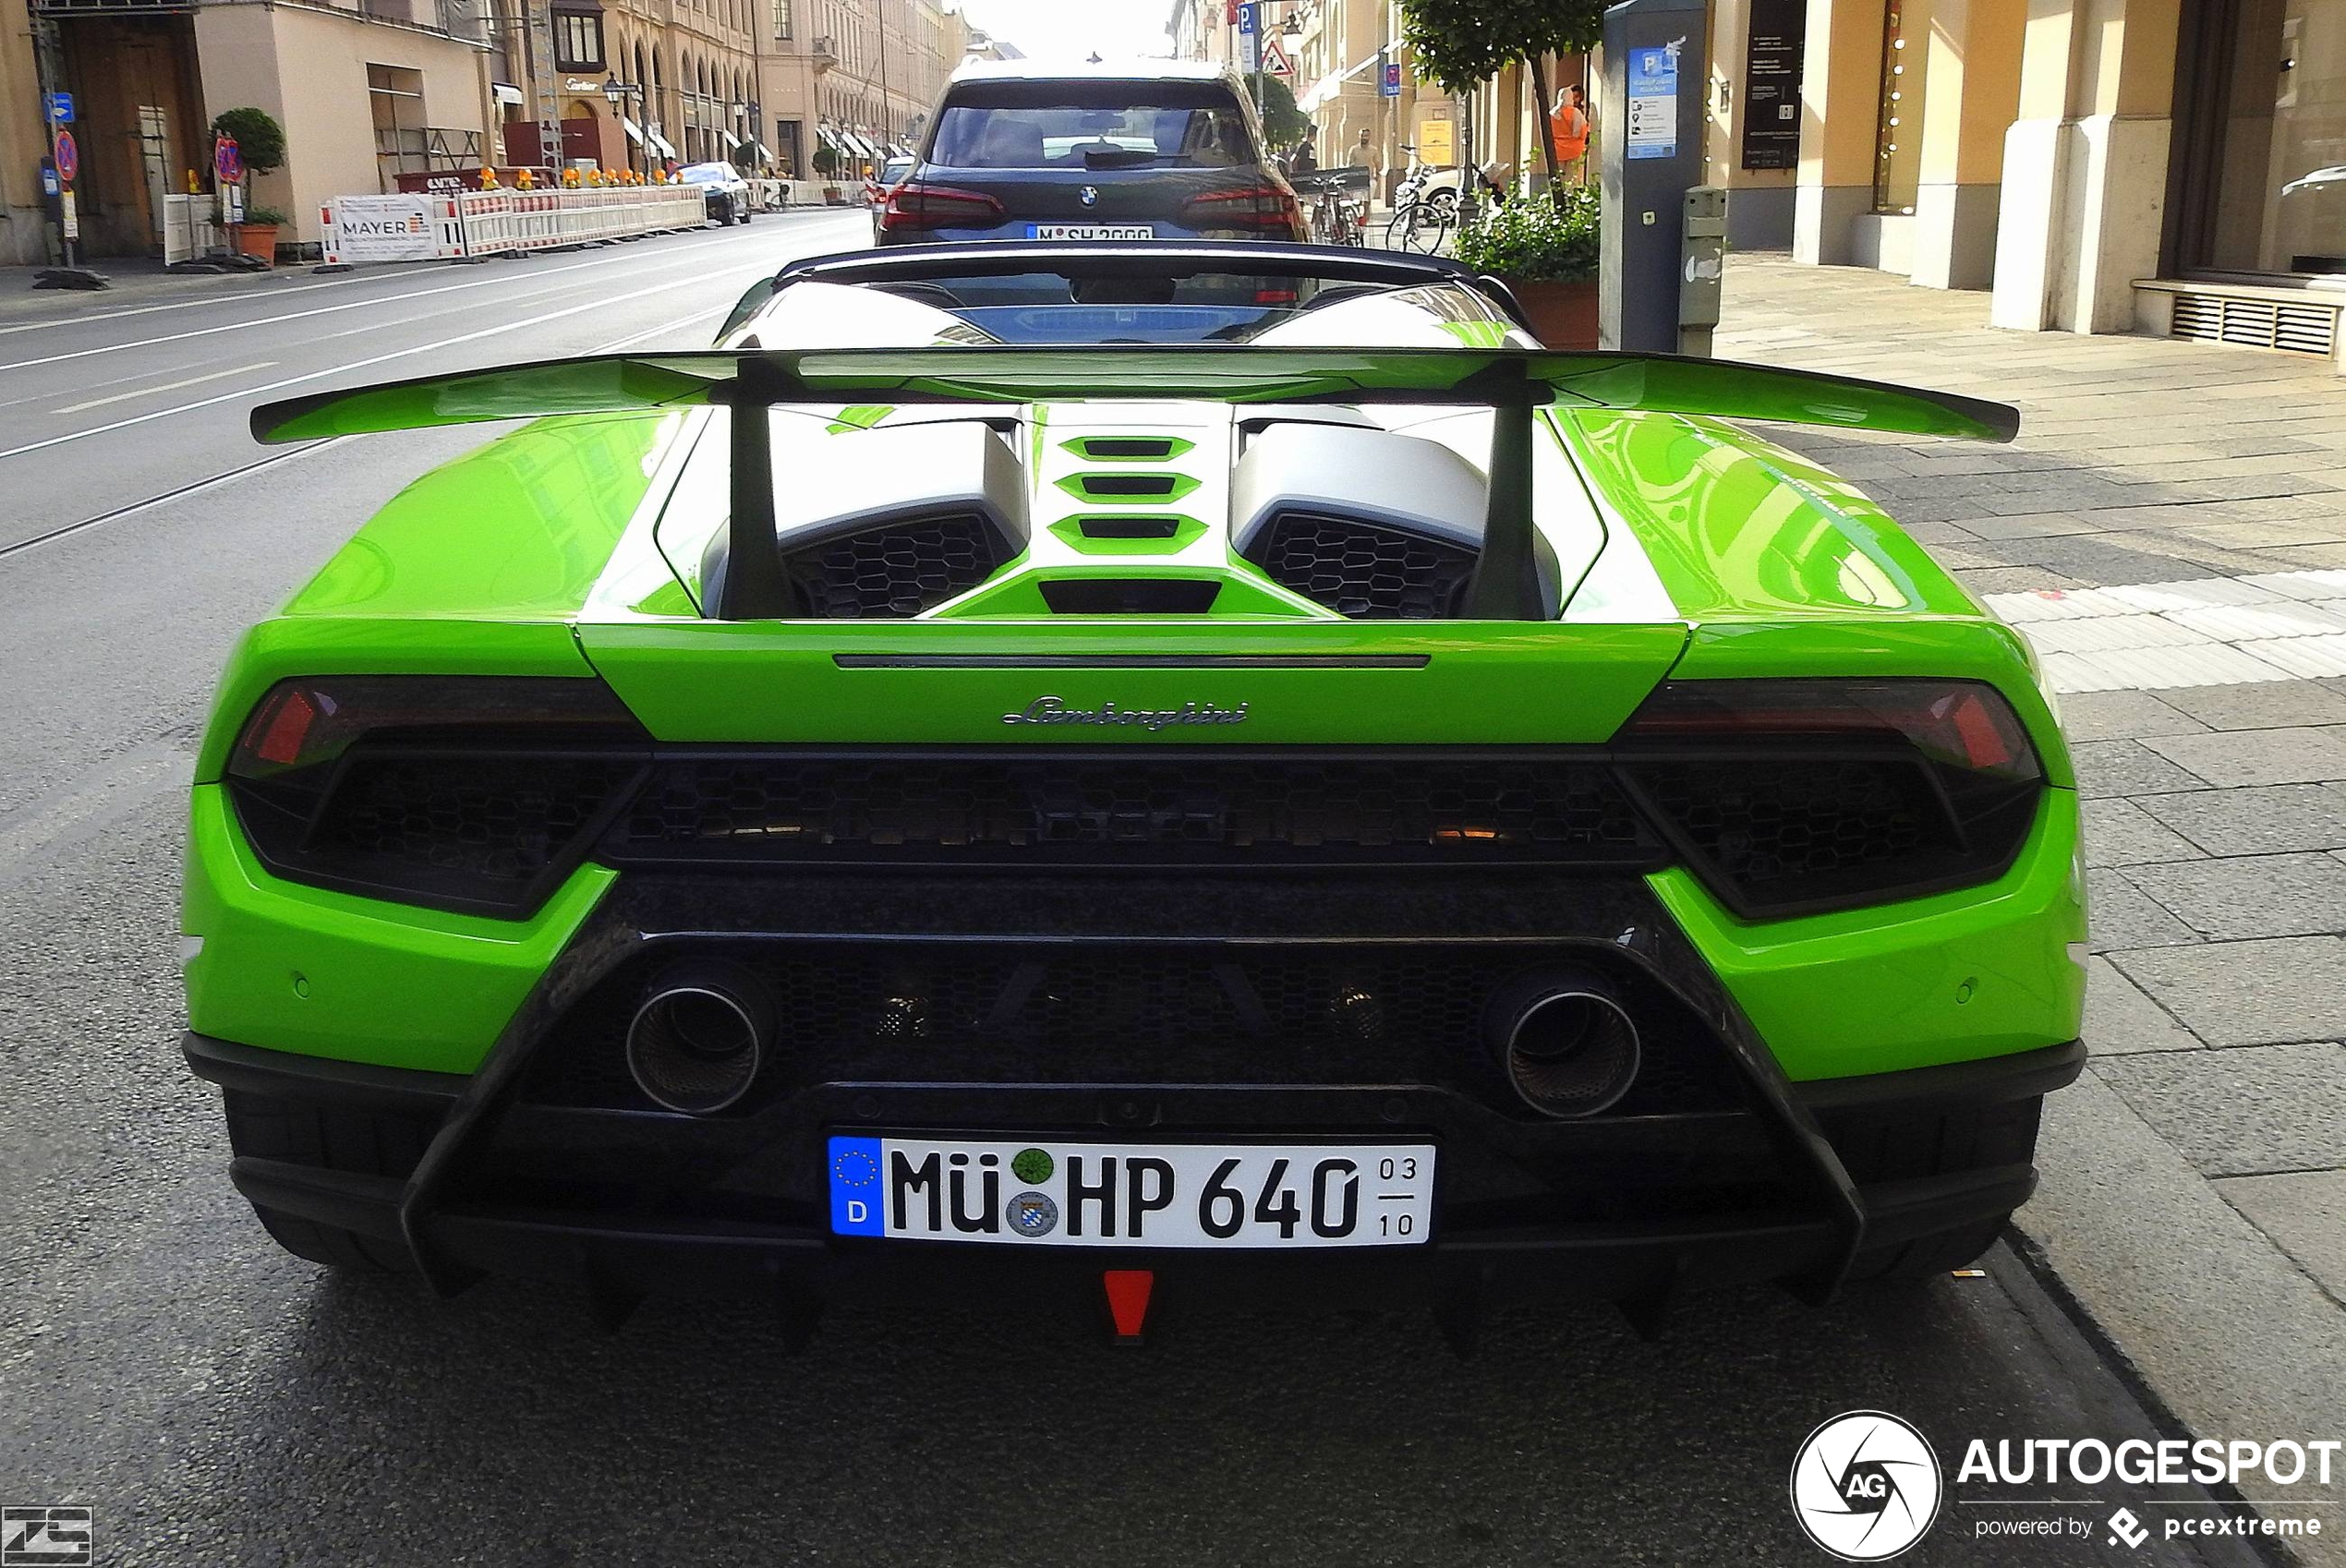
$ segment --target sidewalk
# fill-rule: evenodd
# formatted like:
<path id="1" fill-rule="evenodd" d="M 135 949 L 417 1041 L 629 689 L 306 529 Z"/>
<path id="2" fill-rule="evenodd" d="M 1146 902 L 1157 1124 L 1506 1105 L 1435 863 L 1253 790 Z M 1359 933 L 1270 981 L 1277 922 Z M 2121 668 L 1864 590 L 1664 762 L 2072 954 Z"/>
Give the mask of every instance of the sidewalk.
<path id="1" fill-rule="evenodd" d="M 2061 698 L 2086 803 L 2092 933 L 2085 1080 L 2049 1102 L 2040 1159 L 2045 1183 L 2019 1227 L 2147 1386 L 2198 1437 L 2266 1441 L 2346 1438 L 2346 383 L 2313 357 L 2135 338 L 2009 333 L 1987 327 L 1987 296 L 1919 289 L 1871 271 L 1796 267 L 1782 256 L 1732 258 L 1719 355 L 1913 382 L 2017 404 L 2025 416 L 2020 440 L 2002 448 L 1793 431 L 1776 438 L 1829 463 L 1877 497 L 1970 586 L 2034 640 Z M 2326 1502 L 2323 1538 L 2299 1546 L 2305 1562 L 2346 1564 L 2346 1476 L 2336 1485 L 2250 1491 Z"/>

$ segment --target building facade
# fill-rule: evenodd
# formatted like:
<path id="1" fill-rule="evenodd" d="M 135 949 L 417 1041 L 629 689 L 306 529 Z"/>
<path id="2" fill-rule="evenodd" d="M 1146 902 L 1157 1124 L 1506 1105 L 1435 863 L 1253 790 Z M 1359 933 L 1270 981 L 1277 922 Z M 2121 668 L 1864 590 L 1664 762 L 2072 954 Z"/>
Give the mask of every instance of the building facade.
<path id="1" fill-rule="evenodd" d="M 0 258 L 23 263 L 47 259 L 53 235 L 36 170 L 48 147 L 39 95 L 42 88 L 73 95 L 81 168 L 75 187 L 83 249 L 94 258 L 161 251 L 170 199 L 210 187 L 211 120 L 228 108 L 261 108 L 285 130 L 286 167 L 255 175 L 253 203 L 284 211 L 300 240 L 317 238 L 317 203 L 339 193 L 388 189 L 403 166 L 479 158 L 492 116 L 492 51 L 482 17 L 447 0 L 0 0 L 0 191 L 6 195 Z"/>
<path id="2" fill-rule="evenodd" d="M 935 0 L 767 0 L 772 34 L 759 76 L 775 136 L 770 142 L 777 165 L 799 178 L 812 178 L 828 167 L 832 181 L 860 180 L 897 151 L 909 151 L 919 139 L 942 84 L 980 35 Z"/>
<path id="3" fill-rule="evenodd" d="M 2002 327 L 2089 332 L 2140 331 L 2340 356 L 2346 304 L 2346 0 L 1819 0 L 1772 8 L 1770 0 L 1721 0 L 1713 11 L 1712 177 L 1732 188 L 1730 211 L 1805 261 L 1877 267 L 1930 287 L 1991 290 L 1991 320 Z M 1798 131 L 1776 143 L 1797 147 L 1790 167 L 1753 168 L 1752 71 L 1773 58 L 1797 58 Z"/>
<path id="4" fill-rule="evenodd" d="M 159 253 L 171 199 L 211 188 L 209 124 L 227 108 L 260 107 L 285 128 L 286 166 L 254 178 L 252 201 L 287 214 L 283 242 L 316 243 L 320 204 L 333 197 L 470 175 L 483 166 L 551 168 L 575 163 L 642 171 L 715 160 L 808 178 L 815 147 L 836 145 L 843 177 L 916 140 L 944 79 L 966 51 L 1007 49 L 969 29 L 937 0 L 0 0 L 0 262 L 36 263 L 53 259 L 54 230 L 37 172 L 48 147 L 40 105 L 42 87 L 74 93 L 82 167 L 75 188 L 85 251 L 98 257 Z"/>

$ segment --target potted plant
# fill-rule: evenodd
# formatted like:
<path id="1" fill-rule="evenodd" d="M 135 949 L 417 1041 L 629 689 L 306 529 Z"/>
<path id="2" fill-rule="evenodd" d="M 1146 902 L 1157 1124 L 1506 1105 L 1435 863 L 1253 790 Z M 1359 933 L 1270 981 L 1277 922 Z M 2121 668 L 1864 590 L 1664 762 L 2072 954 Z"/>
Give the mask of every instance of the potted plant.
<path id="1" fill-rule="evenodd" d="M 1506 283 L 1526 309 L 1534 334 L 1544 345 L 1556 350 L 1594 349 L 1599 346 L 1598 274 L 1600 260 L 1600 199 L 1594 189 L 1537 190 L 1487 209 L 1457 233 L 1452 254 L 1463 264 Z"/>
<path id="2" fill-rule="evenodd" d="M 285 135 L 281 125 L 267 111 L 250 106 L 229 109 L 214 118 L 212 129 L 235 140 L 244 167 L 245 223 L 236 230 L 232 243 L 238 252 L 274 264 L 277 229 L 287 221 L 284 213 L 272 208 L 253 206 L 249 200 L 252 176 L 272 173 L 284 165 L 286 155 Z"/>
<path id="3" fill-rule="evenodd" d="M 289 221 L 284 213 L 276 209 L 262 204 L 246 208 L 245 223 L 236 229 L 236 247 L 240 253 L 273 266 L 279 229 Z"/>
<path id="4" fill-rule="evenodd" d="M 824 181 L 822 194 L 826 204 L 834 205 L 840 203 L 841 190 L 834 182 L 840 161 L 837 151 L 828 146 L 818 146 L 813 152 L 811 161 L 815 173 Z"/>

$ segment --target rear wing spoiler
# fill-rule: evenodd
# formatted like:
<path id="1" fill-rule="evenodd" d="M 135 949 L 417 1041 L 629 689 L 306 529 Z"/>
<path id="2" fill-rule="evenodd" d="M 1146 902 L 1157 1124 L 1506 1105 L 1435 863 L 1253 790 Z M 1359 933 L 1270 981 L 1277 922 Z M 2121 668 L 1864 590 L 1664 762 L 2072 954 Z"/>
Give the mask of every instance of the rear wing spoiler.
<path id="1" fill-rule="evenodd" d="M 1494 620 L 1541 617 L 1530 515 L 1533 407 L 1652 412 L 2002 441 L 2018 433 L 2018 412 L 2005 404 L 1884 383 L 1735 362 L 1658 355 L 1503 350 L 1269 348 L 1230 345 L 679 352 L 592 356 L 393 382 L 260 404 L 249 416 L 254 439 L 267 443 L 545 416 L 644 412 L 716 404 L 733 407 L 732 513 L 720 617 L 743 620 L 780 614 L 788 597 L 776 530 L 768 409 L 778 404 L 1016 403 L 1109 399 L 1219 401 L 1238 404 L 1453 404 L 1495 411 L 1484 544 L 1468 600 L 1471 613 Z"/>

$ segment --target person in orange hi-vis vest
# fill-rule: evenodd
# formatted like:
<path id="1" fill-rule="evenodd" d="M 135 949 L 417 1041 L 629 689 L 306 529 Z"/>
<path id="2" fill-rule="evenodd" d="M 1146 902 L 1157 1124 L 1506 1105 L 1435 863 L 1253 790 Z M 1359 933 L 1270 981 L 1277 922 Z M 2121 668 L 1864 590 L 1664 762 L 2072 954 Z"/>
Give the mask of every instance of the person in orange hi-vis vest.
<path id="1" fill-rule="evenodd" d="M 1574 183 L 1586 183 L 1583 163 L 1588 149 L 1590 128 L 1583 89 L 1576 85 L 1560 90 L 1549 118 L 1558 173 Z"/>

